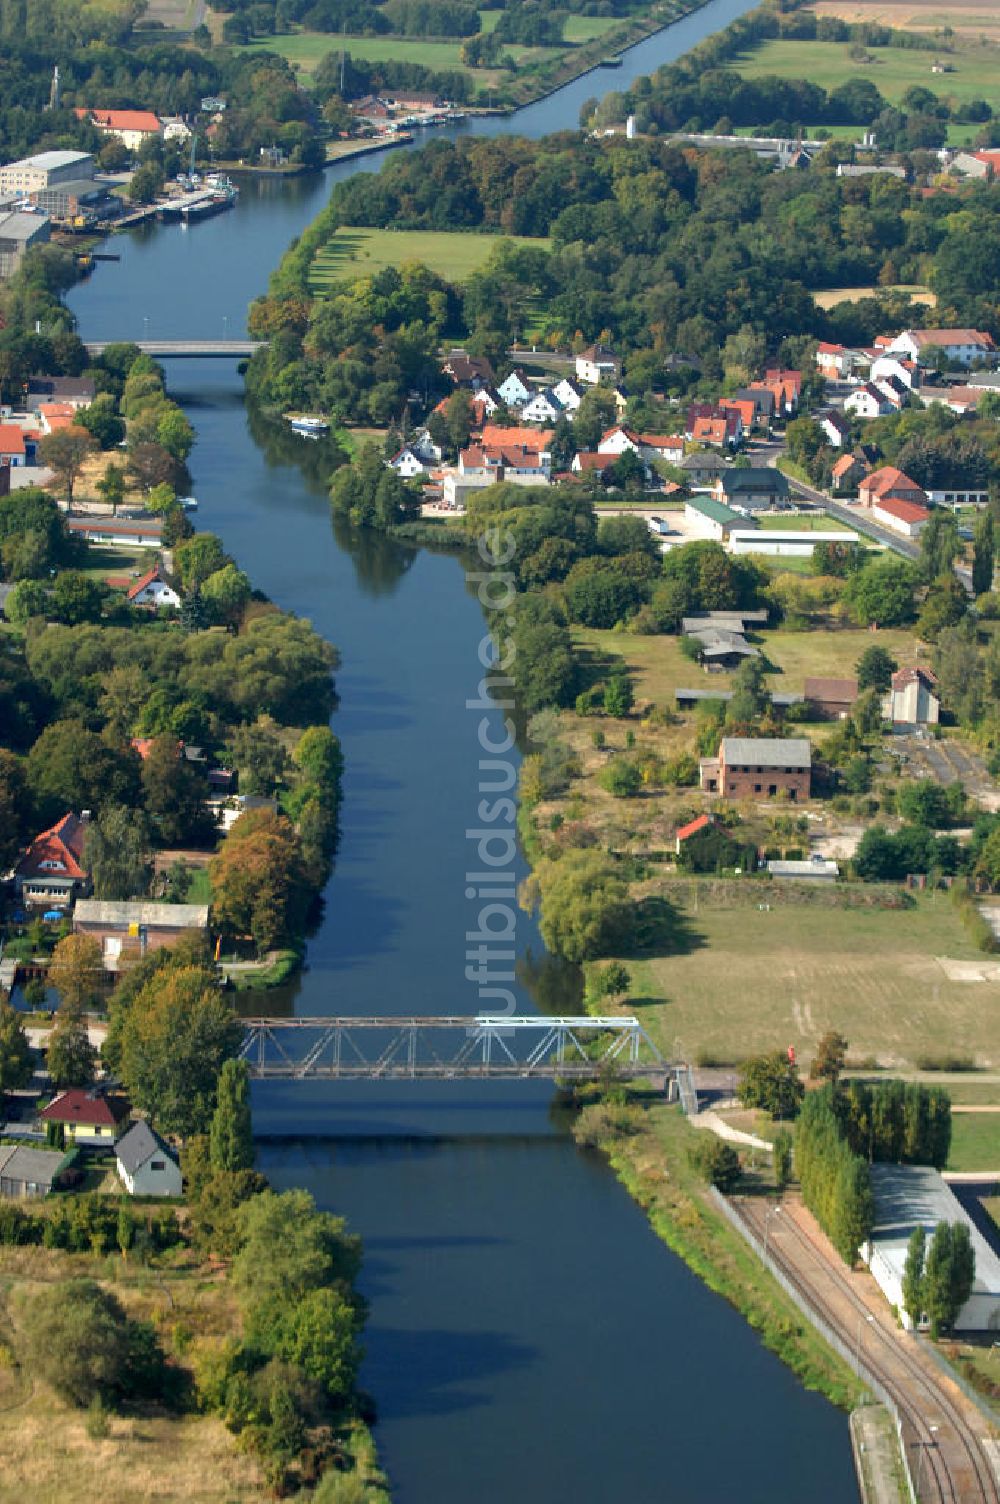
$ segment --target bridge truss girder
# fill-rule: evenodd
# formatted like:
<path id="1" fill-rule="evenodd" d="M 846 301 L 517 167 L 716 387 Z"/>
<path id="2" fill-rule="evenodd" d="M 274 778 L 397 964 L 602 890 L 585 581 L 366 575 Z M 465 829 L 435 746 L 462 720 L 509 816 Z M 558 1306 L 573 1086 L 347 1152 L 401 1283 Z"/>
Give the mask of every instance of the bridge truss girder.
<path id="1" fill-rule="evenodd" d="M 546 1017 L 482 1015 L 427 1017 L 252 1018 L 245 1020 L 246 1032 L 240 1055 L 247 1061 L 253 1080 L 505 1079 L 592 1080 L 607 1074 L 665 1082 L 675 1076 L 677 1067 L 665 1060 L 635 1017 Z"/>

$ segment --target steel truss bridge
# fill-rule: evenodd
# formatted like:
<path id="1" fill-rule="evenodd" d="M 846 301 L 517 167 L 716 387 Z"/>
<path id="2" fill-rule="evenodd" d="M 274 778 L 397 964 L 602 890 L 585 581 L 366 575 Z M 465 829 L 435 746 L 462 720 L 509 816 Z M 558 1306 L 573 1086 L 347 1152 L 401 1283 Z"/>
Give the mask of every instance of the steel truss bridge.
<path id="1" fill-rule="evenodd" d="M 684 1099 L 687 1068 L 666 1061 L 635 1017 L 547 1017 L 481 1015 L 425 1017 L 248 1018 L 241 1055 L 248 1063 L 252 1079 L 331 1080 L 507 1079 L 594 1080 L 609 1075 L 678 1086 Z"/>

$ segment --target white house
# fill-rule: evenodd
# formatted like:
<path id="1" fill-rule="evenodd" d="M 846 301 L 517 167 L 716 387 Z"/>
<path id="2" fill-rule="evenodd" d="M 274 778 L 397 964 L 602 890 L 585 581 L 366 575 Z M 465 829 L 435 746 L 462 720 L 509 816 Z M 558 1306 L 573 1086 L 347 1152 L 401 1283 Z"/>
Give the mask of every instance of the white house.
<path id="1" fill-rule="evenodd" d="M 604 380 L 613 380 L 618 376 L 620 369 L 620 362 L 611 349 L 601 344 L 593 344 L 576 356 L 576 374 L 577 380 L 591 386 L 600 384 Z"/>
<path id="2" fill-rule="evenodd" d="M 920 369 L 915 362 L 893 354 L 882 354 L 873 361 L 870 370 L 870 379 L 876 383 L 888 378 L 894 378 L 910 391 L 919 383 Z"/>
<path id="3" fill-rule="evenodd" d="M 157 564 L 144 575 L 129 589 L 127 598 L 130 604 L 141 607 L 149 607 L 154 609 L 179 608 L 181 601 L 180 594 L 163 573 L 161 566 Z"/>
<path id="4" fill-rule="evenodd" d="M 424 474 L 427 466 L 411 445 L 406 445 L 387 463 L 402 479 L 411 479 Z"/>
<path id="5" fill-rule="evenodd" d="M 899 668 L 892 676 L 890 689 L 883 699 L 882 710 L 883 717 L 895 726 L 913 726 L 938 723 L 940 714 L 940 701 L 935 692 L 937 681 L 931 670 L 923 666 Z"/>
<path id="6" fill-rule="evenodd" d="M 441 462 L 442 457 L 442 450 L 434 442 L 426 428 L 419 428 L 409 446 L 418 459 L 422 460 L 425 464 Z"/>
<path id="7" fill-rule="evenodd" d="M 824 414 L 818 418 L 819 425 L 823 430 L 830 444 L 835 447 L 842 448 L 850 435 L 850 424 L 845 415 L 834 410 Z"/>
<path id="8" fill-rule="evenodd" d="M 890 354 L 900 353 L 921 364 L 929 364 L 938 351 L 949 360 L 968 366 L 975 360 L 994 357 L 996 350 L 990 334 L 978 330 L 965 328 L 946 328 L 942 329 L 919 329 L 905 330 L 894 338 L 886 348 Z"/>
<path id="9" fill-rule="evenodd" d="M 628 451 L 638 455 L 640 451 L 640 444 L 636 436 L 624 427 L 617 425 L 603 433 L 596 452 L 601 454 L 614 455 L 620 455 Z"/>
<path id="10" fill-rule="evenodd" d="M 679 464 L 684 455 L 684 435 L 667 435 L 639 434 L 635 436 L 641 456 L 648 461 L 658 458 L 675 465 Z"/>
<path id="11" fill-rule="evenodd" d="M 179 1197 L 182 1193 L 182 1178 L 179 1165 L 172 1151 L 146 1121 L 137 1121 L 117 1142 L 115 1149 L 119 1176 L 130 1195 Z"/>
<path id="12" fill-rule="evenodd" d="M 896 498 L 886 498 L 873 504 L 871 508 L 871 518 L 886 527 L 910 539 L 917 539 L 930 518 L 930 511 L 918 503 Z"/>
<path id="13" fill-rule="evenodd" d="M 498 395 L 509 408 L 519 408 L 530 399 L 533 393 L 533 389 L 528 383 L 521 369 L 515 368 L 497 388 Z"/>
<path id="14" fill-rule="evenodd" d="M 523 421 L 528 422 L 551 423 L 559 417 L 563 408 L 551 389 L 545 389 L 532 396 L 530 400 L 522 406 L 520 416 Z"/>
<path id="15" fill-rule="evenodd" d="M 191 128 L 179 117 L 163 118 L 162 124 L 164 141 L 170 141 L 185 142 L 189 140 L 192 134 Z"/>
<path id="16" fill-rule="evenodd" d="M 844 411 L 864 419 L 873 419 L 884 415 L 894 409 L 885 394 L 870 382 L 866 382 L 850 394 L 844 402 Z"/>
<path id="17" fill-rule="evenodd" d="M 582 399 L 582 394 L 578 386 L 568 378 L 564 378 L 556 384 L 551 389 L 554 396 L 564 410 L 571 413 L 576 411 L 579 407 Z"/>

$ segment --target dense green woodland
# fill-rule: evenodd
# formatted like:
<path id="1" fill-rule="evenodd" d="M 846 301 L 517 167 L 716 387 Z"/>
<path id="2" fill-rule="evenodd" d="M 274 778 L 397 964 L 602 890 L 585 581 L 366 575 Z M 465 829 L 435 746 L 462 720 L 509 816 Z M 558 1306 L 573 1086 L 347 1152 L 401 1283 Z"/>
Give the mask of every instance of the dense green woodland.
<path id="1" fill-rule="evenodd" d="M 437 348 L 444 336 L 468 339 L 469 348 L 501 360 L 509 343 L 528 328 L 555 344 L 605 336 L 625 355 L 625 378 L 632 394 L 666 389 L 665 356 L 696 352 L 707 377 L 746 379 L 738 353 L 725 343 L 747 331 L 756 353 L 800 365 L 814 337 L 866 343 L 887 327 L 923 322 L 927 315 L 898 297 L 843 304 L 825 315 L 808 289 L 884 282 L 929 283 L 938 295 L 938 321 L 1000 332 L 1000 185 L 926 198 L 892 178 L 837 179 L 832 170 L 777 174 L 748 153 L 696 153 L 662 142 L 596 142 L 566 133 L 537 142 L 511 138 L 440 141 L 335 186 L 329 205 L 286 257 L 250 318 L 254 331 L 274 337 L 250 367 L 249 390 L 266 403 L 316 405 L 350 420 L 383 422 L 401 418 L 410 391 L 440 392 Z M 308 297 L 308 272 L 314 254 L 344 224 L 552 237 L 551 251 L 498 243 L 486 266 L 459 288 L 412 265 L 335 285 L 324 300 Z"/>

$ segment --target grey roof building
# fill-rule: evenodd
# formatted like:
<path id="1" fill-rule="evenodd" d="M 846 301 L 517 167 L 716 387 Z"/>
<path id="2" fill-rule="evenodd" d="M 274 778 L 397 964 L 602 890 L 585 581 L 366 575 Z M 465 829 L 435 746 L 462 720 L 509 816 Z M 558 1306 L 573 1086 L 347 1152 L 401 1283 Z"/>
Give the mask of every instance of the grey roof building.
<path id="1" fill-rule="evenodd" d="M 15 211 L 0 214 L 0 279 L 9 278 L 17 271 L 28 249 L 35 245 L 47 242 L 50 237 L 50 222 L 46 215 Z"/>
<path id="2" fill-rule="evenodd" d="M 49 1193 L 67 1156 L 63 1153 L 38 1149 L 23 1145 L 0 1147 L 0 1195 L 13 1198 L 42 1197 Z"/>
<path id="3" fill-rule="evenodd" d="M 758 768 L 798 770 L 807 769 L 811 766 L 811 748 L 808 738 L 747 738 L 729 737 L 722 740 L 720 752 L 728 768 Z"/>
<path id="4" fill-rule="evenodd" d="M 145 1120 L 138 1120 L 124 1133 L 115 1146 L 119 1175 L 130 1194 L 177 1196 L 181 1193 L 182 1181 L 180 1169 L 173 1151 Z"/>

